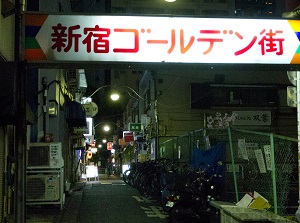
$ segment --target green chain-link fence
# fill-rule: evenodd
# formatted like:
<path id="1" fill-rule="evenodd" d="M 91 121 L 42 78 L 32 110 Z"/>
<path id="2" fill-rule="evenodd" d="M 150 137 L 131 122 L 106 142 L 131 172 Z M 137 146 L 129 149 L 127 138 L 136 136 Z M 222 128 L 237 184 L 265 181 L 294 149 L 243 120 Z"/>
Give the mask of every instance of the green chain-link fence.
<path id="1" fill-rule="evenodd" d="M 181 163 L 190 163 L 192 154 L 192 148 L 203 146 L 203 137 L 204 133 L 203 130 L 198 130 L 182 136 L 176 137 L 166 140 L 163 142 L 159 144 L 159 151 L 158 158 L 167 158 L 173 160 L 177 160 Z"/>
<path id="2" fill-rule="evenodd" d="M 293 169 L 297 167 L 297 148 L 296 139 L 272 134 L 233 129 L 229 132 L 230 142 L 230 154 L 227 149 L 227 153 L 226 160 L 231 160 L 231 164 L 227 163 L 227 171 L 226 180 L 229 190 L 229 185 L 235 184 L 235 191 L 236 200 L 240 199 L 246 193 L 256 191 L 269 200 L 273 210 L 275 213 L 284 214 L 286 213 L 286 206 L 288 202 L 288 196 L 290 191 L 290 187 L 293 175 Z M 233 191 L 228 191 L 228 199 Z M 233 177 L 230 177 L 230 171 Z M 232 168 L 233 164 L 236 168 Z"/>
<path id="3" fill-rule="evenodd" d="M 190 163 L 192 158 L 192 151 L 196 148 L 202 150 L 206 150 L 220 142 L 225 142 L 226 146 L 226 156 L 225 163 L 226 167 L 224 200 L 231 202 L 236 202 L 242 198 L 245 193 L 256 191 L 267 199 L 272 206 L 272 211 L 282 215 L 288 213 L 287 206 L 296 205 L 291 203 L 298 201 L 298 185 L 294 185 L 298 178 L 297 161 L 297 139 L 266 133 L 243 130 L 233 129 L 216 129 L 200 130 L 192 132 L 186 135 L 170 139 L 160 144 L 159 158 L 166 158 L 178 160 L 183 163 Z M 295 194 L 291 194 L 294 189 Z"/>

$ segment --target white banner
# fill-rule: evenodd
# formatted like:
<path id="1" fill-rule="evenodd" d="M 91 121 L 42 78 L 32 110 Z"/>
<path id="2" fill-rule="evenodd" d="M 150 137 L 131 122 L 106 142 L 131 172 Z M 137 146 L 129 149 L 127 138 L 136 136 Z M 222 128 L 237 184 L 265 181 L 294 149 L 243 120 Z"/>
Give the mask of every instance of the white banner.
<path id="1" fill-rule="evenodd" d="M 29 61 L 33 60 L 70 61 L 156 62 L 189 63 L 207 63 L 262 64 L 298 64 L 300 60 L 297 51 L 300 43 L 296 33 L 300 30 L 297 20 L 250 19 L 170 17 L 128 16 L 112 16 L 104 15 L 100 16 L 84 15 L 59 15 L 33 14 L 27 13 L 25 17 L 25 59 Z"/>

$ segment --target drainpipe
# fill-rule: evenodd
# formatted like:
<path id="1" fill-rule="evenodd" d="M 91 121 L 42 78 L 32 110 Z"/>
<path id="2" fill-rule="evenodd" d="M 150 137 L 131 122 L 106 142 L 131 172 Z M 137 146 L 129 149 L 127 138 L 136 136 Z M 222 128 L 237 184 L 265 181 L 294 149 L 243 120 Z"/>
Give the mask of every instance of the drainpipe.
<path id="1" fill-rule="evenodd" d="M 42 79 L 43 99 L 42 111 L 43 113 L 43 139 L 45 142 L 46 138 L 46 134 L 47 130 L 46 126 L 47 120 L 47 77 L 43 77 Z"/>

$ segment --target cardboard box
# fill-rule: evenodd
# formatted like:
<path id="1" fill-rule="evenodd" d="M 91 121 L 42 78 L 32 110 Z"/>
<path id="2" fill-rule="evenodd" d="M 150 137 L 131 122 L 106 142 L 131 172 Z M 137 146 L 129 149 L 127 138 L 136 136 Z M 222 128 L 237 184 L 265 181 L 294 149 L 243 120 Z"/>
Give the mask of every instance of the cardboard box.
<path id="1" fill-rule="evenodd" d="M 271 206 L 268 201 L 269 200 L 265 199 L 262 195 L 261 196 L 258 192 L 254 191 L 253 195 L 247 194 L 245 194 L 243 198 L 237 203 L 237 206 L 251 208 L 263 210 L 266 210 L 270 208 Z"/>

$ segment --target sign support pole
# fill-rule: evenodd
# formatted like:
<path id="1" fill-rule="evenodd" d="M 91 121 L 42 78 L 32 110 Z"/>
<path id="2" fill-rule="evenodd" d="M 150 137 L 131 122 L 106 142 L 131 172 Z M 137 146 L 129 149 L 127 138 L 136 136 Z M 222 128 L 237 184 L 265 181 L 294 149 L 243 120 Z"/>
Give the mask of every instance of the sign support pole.
<path id="1" fill-rule="evenodd" d="M 297 97 L 297 125 L 298 147 L 298 185 L 299 183 L 298 190 L 298 194 L 299 192 L 298 199 L 298 203 L 300 200 L 300 142 L 299 144 L 300 140 L 300 86 L 300 71 L 297 71 L 296 74 L 296 79 Z"/>
<path id="2" fill-rule="evenodd" d="M 23 0 L 15 0 L 15 43 L 14 56 L 15 70 L 14 75 L 16 75 L 17 99 L 17 112 L 16 133 L 15 135 L 16 139 L 16 146 L 14 152 L 16 163 L 15 186 L 15 192 L 14 199 L 15 203 L 14 214 L 15 222 L 21 223 L 26 222 L 25 216 L 26 200 L 26 148 L 27 142 L 26 138 L 27 134 L 26 111 L 26 74 L 24 65 L 22 61 L 21 52 L 22 52 L 21 45 L 22 16 L 21 9 L 22 11 L 21 2 Z"/>

